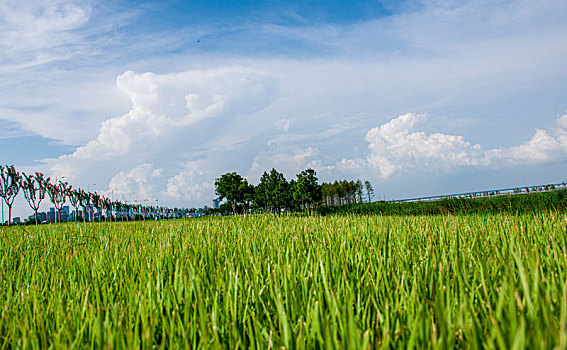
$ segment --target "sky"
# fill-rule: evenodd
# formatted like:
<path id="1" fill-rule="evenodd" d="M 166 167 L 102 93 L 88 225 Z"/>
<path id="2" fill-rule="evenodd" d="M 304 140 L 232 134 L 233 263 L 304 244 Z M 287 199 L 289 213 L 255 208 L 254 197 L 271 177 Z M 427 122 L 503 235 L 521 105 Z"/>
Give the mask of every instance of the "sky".
<path id="1" fill-rule="evenodd" d="M 0 164 L 12 164 L 25 173 L 37 171 L 79 187 L 125 201 L 181 207 L 211 206 L 214 196 L 214 178 L 234 170 L 256 185 L 262 173 L 274 167 L 290 179 L 306 167 L 315 169 L 320 181 L 368 179 L 375 189 L 375 199 L 393 199 L 562 182 L 566 180 L 567 163 L 567 4 L 564 0 L 394 1 L 213 1 L 3 0 L 0 4 Z M 28 216 L 31 211 L 20 193 L 15 205 L 14 216 Z"/>

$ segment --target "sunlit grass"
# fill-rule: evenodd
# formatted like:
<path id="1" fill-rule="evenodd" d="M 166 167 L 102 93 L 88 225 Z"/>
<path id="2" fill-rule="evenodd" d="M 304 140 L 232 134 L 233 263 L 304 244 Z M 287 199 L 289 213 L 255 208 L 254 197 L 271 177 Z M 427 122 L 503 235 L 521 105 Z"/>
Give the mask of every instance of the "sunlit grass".
<path id="1" fill-rule="evenodd" d="M 419 346 L 450 347 L 553 348 L 566 346 L 567 292 L 567 216 L 550 211 L 539 215 L 404 216 L 288 217 L 258 216 L 150 222 L 51 225 L 2 228 L 0 239 L 0 347 L 91 346 L 130 347 L 213 347 L 276 348 L 346 347 L 350 348 Z"/>

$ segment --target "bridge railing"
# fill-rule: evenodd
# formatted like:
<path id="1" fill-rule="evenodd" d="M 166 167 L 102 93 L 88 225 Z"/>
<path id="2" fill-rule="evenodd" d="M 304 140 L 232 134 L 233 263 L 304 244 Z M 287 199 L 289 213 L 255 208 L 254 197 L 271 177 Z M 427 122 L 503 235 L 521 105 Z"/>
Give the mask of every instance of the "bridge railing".
<path id="1" fill-rule="evenodd" d="M 522 187 L 508 188 L 503 189 L 469 192 L 453 194 L 429 196 L 410 198 L 391 200 L 388 202 L 405 202 L 428 201 L 432 201 L 444 199 L 463 198 L 480 198 L 507 195 L 525 194 L 527 193 L 552 191 L 567 188 L 567 183 L 564 182 L 560 183 Z"/>

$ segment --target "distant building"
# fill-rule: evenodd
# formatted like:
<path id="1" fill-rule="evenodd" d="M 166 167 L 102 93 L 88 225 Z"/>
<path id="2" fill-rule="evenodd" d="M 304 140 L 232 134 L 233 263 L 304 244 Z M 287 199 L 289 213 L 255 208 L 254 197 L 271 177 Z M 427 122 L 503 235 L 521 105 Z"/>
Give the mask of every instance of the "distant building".
<path id="1" fill-rule="evenodd" d="M 44 212 L 39 212 L 38 211 L 37 216 L 38 223 L 46 222 L 47 220 L 47 214 Z M 28 221 L 34 221 L 35 223 L 35 213 L 28 217 Z"/>
<path id="2" fill-rule="evenodd" d="M 47 215 L 47 221 L 52 222 L 65 222 L 70 220 L 69 206 L 64 206 L 61 211 L 60 213 L 54 208 L 53 207 L 48 210 L 50 211 L 46 213 Z"/>
<path id="3" fill-rule="evenodd" d="M 94 221 L 95 219 L 95 215 L 94 206 L 92 205 L 85 207 L 85 217 L 86 221 Z"/>
<path id="4" fill-rule="evenodd" d="M 219 202 L 218 198 L 216 198 L 212 200 L 213 204 L 213 208 L 216 209 L 220 208 L 219 207 Z"/>
<path id="5" fill-rule="evenodd" d="M 13 223 L 19 223 L 17 224 L 21 223 L 21 221 L 20 217 L 14 217 L 12 220 Z"/>
<path id="6" fill-rule="evenodd" d="M 49 211 L 45 214 L 47 214 L 47 221 L 50 222 L 55 222 L 56 220 L 56 213 L 55 208 L 51 207 L 53 208 L 49 208 Z"/>
<path id="7" fill-rule="evenodd" d="M 62 211 L 61 213 L 60 220 L 62 222 L 64 222 L 69 221 L 70 215 Z"/>

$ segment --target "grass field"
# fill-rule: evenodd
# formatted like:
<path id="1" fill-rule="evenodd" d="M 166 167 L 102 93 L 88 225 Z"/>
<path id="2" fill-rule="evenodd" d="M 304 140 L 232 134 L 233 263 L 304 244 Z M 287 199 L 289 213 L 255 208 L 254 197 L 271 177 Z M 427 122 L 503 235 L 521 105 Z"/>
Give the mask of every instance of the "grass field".
<path id="1" fill-rule="evenodd" d="M 158 347 L 327 348 L 424 347 L 565 348 L 567 343 L 567 215 L 548 211 L 540 214 L 498 215 L 288 217 L 258 216 L 108 224 L 68 224 L 2 228 L 0 239 L 0 348 L 31 347 Z"/>

